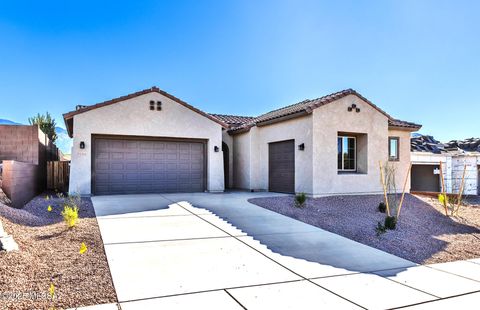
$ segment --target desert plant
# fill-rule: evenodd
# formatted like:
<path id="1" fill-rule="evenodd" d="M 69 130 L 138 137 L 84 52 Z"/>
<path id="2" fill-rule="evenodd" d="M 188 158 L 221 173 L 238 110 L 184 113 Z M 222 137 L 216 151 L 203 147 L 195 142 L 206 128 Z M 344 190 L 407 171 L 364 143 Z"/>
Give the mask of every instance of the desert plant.
<path id="1" fill-rule="evenodd" d="M 45 112 L 47 113 L 44 115 L 39 113 L 35 116 L 28 118 L 28 120 L 31 126 L 32 125 L 37 124 L 41 130 L 45 133 L 52 142 L 54 142 L 57 138 L 56 129 L 55 131 L 56 124 L 55 120 L 52 118 L 49 112 Z"/>
<path id="2" fill-rule="evenodd" d="M 407 182 L 412 166 L 411 163 L 407 172 L 403 187 L 402 194 L 399 201 L 398 198 L 396 183 L 396 168 L 394 164 L 389 162 L 382 166 L 382 164 L 380 161 L 380 172 L 382 187 L 383 185 L 386 212 L 385 225 L 386 229 L 395 229 L 397 221 L 400 215 L 400 213 L 404 200 Z"/>
<path id="3" fill-rule="evenodd" d="M 446 193 L 444 175 L 443 176 L 442 162 L 440 162 L 440 171 L 442 188 L 442 192 L 438 196 L 438 200 L 440 204 L 444 207 L 446 216 L 454 216 L 458 215 L 458 211 L 463 204 L 463 198 L 465 183 L 465 179 L 467 167 L 466 163 L 464 166 L 462 177 L 459 184 L 459 179 L 454 180 L 455 184 L 451 185 L 454 188 L 458 187 L 458 193 L 454 193 L 448 194 Z"/>
<path id="4" fill-rule="evenodd" d="M 71 207 L 67 205 L 64 205 L 64 209 L 61 214 L 62 214 L 64 220 L 68 227 L 69 228 L 76 226 L 78 219 L 78 207 Z"/>
<path id="5" fill-rule="evenodd" d="M 386 204 L 384 202 L 380 202 L 378 206 L 378 211 L 382 213 L 386 213 Z"/>
<path id="6" fill-rule="evenodd" d="M 376 235 L 379 236 L 382 234 L 384 234 L 386 231 L 386 227 L 380 222 L 378 222 L 377 225 L 376 229 L 375 227 L 376 233 Z"/>
<path id="7" fill-rule="evenodd" d="M 305 206 L 306 198 L 306 194 L 302 192 L 303 193 L 296 194 L 295 197 L 295 206 L 301 208 Z"/>
<path id="8" fill-rule="evenodd" d="M 384 227 L 387 229 L 394 230 L 396 229 L 397 219 L 395 216 L 387 216 L 385 219 L 384 223 Z"/>
<path id="9" fill-rule="evenodd" d="M 63 198 L 63 204 L 72 208 L 79 208 L 81 204 L 81 198 L 79 194 L 74 193 L 66 196 L 62 194 L 57 194 L 61 196 L 58 196 Z"/>

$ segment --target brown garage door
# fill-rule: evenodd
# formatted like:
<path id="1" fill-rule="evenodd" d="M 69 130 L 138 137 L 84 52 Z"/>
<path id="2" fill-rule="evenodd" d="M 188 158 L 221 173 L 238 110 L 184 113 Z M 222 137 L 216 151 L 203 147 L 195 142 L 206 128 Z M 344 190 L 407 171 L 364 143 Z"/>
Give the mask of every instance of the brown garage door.
<path id="1" fill-rule="evenodd" d="M 293 140 L 279 142 L 269 143 L 269 191 L 275 192 L 292 193 L 294 192 L 295 166 L 295 155 L 294 140 Z"/>
<path id="2" fill-rule="evenodd" d="M 411 191 L 439 192 L 440 192 L 440 174 L 434 174 L 434 170 L 439 170 L 439 165 L 418 165 L 414 164 L 416 165 L 412 165 L 411 176 Z"/>
<path id="3" fill-rule="evenodd" d="M 94 137 L 93 189 L 95 195 L 117 194 L 184 192 L 200 192 L 205 190 L 205 147 L 203 142 L 178 141 L 119 138 L 110 138 Z"/>

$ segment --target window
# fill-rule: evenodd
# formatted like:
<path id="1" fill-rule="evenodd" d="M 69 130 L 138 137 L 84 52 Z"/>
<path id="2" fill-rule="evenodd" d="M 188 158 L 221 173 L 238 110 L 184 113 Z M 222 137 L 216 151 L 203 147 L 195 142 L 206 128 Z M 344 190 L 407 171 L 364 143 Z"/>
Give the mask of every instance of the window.
<path id="1" fill-rule="evenodd" d="M 348 136 L 338 136 L 337 144 L 338 146 L 338 171 L 356 171 L 356 138 Z"/>
<path id="2" fill-rule="evenodd" d="M 399 138 L 397 137 L 389 137 L 389 160 L 392 161 L 398 161 L 399 159 Z"/>

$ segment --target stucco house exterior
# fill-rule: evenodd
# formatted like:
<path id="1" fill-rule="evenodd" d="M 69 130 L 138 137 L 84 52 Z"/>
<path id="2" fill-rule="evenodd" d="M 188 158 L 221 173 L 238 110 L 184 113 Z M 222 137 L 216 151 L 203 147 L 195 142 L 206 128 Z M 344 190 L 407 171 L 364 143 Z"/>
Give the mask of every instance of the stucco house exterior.
<path id="1" fill-rule="evenodd" d="M 419 130 L 420 125 L 395 119 L 355 91 L 349 89 L 312 100 L 307 100 L 255 117 L 208 114 L 155 87 L 90 106 L 79 106 L 73 111 L 63 115 L 69 135 L 73 138 L 70 191 L 86 195 L 198 191 L 221 192 L 227 187 L 254 191 L 303 192 L 311 196 L 381 193 L 382 189 L 379 180 L 379 161 L 390 161 L 397 166 L 397 179 L 402 184 L 410 163 L 410 133 Z"/>

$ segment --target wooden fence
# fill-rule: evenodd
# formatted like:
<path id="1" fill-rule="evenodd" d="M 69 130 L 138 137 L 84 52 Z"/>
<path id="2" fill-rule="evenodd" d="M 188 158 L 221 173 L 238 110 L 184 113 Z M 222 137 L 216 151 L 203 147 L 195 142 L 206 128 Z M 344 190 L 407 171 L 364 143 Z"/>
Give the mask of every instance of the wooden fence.
<path id="1" fill-rule="evenodd" d="M 69 186 L 70 165 L 70 161 L 47 161 L 47 190 L 56 190 L 62 192 L 68 192 Z"/>

